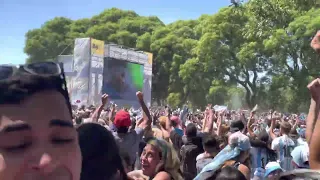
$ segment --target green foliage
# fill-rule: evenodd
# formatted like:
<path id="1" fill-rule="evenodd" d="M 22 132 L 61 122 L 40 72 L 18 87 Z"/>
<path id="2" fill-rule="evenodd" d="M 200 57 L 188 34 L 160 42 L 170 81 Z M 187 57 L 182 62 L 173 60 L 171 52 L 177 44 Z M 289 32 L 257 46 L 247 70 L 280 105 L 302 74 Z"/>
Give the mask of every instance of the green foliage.
<path id="1" fill-rule="evenodd" d="M 169 104 L 173 107 L 174 107 L 178 106 L 182 104 L 181 99 L 181 94 L 177 93 L 170 93 L 167 98 L 167 100 L 168 104 Z"/>
<path id="2" fill-rule="evenodd" d="M 28 31 L 26 35 L 26 45 L 24 50 L 28 56 L 27 62 L 35 62 L 53 59 L 60 54 L 72 54 L 74 38 L 90 37 L 110 43 L 116 43 L 128 47 L 154 53 L 152 96 L 158 102 L 166 101 L 172 106 L 177 106 L 189 101 L 192 107 L 202 107 L 208 103 L 215 104 L 224 104 L 234 109 L 245 107 L 250 108 L 257 104 L 266 109 L 275 109 L 294 112 L 307 110 L 309 98 L 306 86 L 311 79 L 319 76 L 320 60 L 310 47 L 310 41 L 315 32 L 320 29 L 320 5 L 318 0 L 250 0 L 238 7 L 229 7 L 223 8 L 217 13 L 213 15 L 202 15 L 198 20 L 182 20 L 166 25 L 154 16 L 140 16 L 132 11 L 126 11 L 115 8 L 108 9 L 91 18 L 75 20 L 60 17 L 47 21 L 41 28 Z"/>
<path id="3" fill-rule="evenodd" d="M 70 30 L 70 25 L 72 24 L 72 20 L 62 17 L 58 17 L 45 23 L 40 29 L 36 29 L 28 31 L 25 36 L 26 36 L 26 45 L 24 49 L 25 53 L 29 54 L 28 62 L 34 62 L 47 60 L 51 60 L 57 57 L 73 40 L 69 39 L 67 35 Z M 71 52 L 72 48 L 68 48 L 66 52 Z"/>

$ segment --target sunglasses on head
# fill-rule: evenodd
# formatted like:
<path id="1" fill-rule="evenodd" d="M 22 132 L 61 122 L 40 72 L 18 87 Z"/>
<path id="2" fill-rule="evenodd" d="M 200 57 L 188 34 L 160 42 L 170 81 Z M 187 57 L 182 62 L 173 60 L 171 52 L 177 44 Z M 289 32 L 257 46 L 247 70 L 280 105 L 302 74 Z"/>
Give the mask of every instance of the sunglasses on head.
<path id="1" fill-rule="evenodd" d="M 64 72 L 63 65 L 58 63 L 47 61 L 49 62 L 41 62 L 22 65 L 1 65 L 0 63 L 0 81 L 2 84 L 6 80 L 20 73 L 21 74 L 28 74 L 35 75 L 41 77 L 49 78 L 49 80 L 54 79 L 51 83 L 58 83 L 56 86 L 57 90 L 62 93 L 62 94 L 66 99 L 70 113 L 72 113 L 68 91 Z M 58 77 L 61 80 L 55 81 Z"/>
<path id="2" fill-rule="evenodd" d="M 58 64 L 54 62 L 38 62 L 40 63 L 36 63 L 21 65 L 17 66 L 13 65 L 0 65 L 0 80 L 4 80 L 9 78 L 15 75 L 16 73 L 21 72 L 27 73 L 35 75 L 46 76 L 57 76 L 62 74 L 62 70 L 59 64 Z"/>

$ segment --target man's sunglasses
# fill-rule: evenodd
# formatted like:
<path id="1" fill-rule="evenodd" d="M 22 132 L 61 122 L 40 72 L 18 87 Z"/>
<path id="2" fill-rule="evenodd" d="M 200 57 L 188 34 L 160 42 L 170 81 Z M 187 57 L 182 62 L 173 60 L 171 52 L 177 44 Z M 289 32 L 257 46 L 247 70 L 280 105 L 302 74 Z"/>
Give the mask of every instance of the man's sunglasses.
<path id="1" fill-rule="evenodd" d="M 60 83 L 58 84 L 57 85 L 57 90 L 63 94 L 63 95 L 66 99 L 70 113 L 72 113 L 68 91 L 64 72 L 63 66 L 60 62 L 60 64 L 53 62 L 37 62 L 39 63 L 35 63 L 16 66 L 14 65 L 0 65 L 0 82 L 2 82 L 14 76 L 19 73 L 26 73 L 38 76 L 51 78 L 52 77 L 61 79 L 62 80 L 58 82 L 54 81 L 56 83 Z"/>
<path id="2" fill-rule="evenodd" d="M 21 65 L 17 66 L 11 65 L 0 65 L 0 80 L 4 80 L 10 78 L 10 77 L 15 75 L 18 72 L 23 72 L 35 75 L 46 76 L 57 76 L 62 74 L 62 70 L 59 64 L 58 64 L 54 62 L 38 62 L 40 63 L 36 63 Z"/>

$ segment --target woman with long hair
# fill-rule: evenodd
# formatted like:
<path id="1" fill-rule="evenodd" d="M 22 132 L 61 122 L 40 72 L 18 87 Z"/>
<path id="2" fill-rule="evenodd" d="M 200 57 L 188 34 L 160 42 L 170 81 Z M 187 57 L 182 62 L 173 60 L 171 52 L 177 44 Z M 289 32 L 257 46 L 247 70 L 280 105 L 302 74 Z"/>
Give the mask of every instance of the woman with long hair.
<path id="1" fill-rule="evenodd" d="M 167 142 L 164 140 L 155 138 L 151 138 L 146 141 L 146 145 L 144 148 L 140 158 L 141 164 L 141 170 L 133 171 L 127 174 L 134 179 L 143 179 L 164 180 L 181 180 L 183 179 L 181 175 L 180 168 L 180 162 L 178 158 L 177 154 L 173 147 Z"/>

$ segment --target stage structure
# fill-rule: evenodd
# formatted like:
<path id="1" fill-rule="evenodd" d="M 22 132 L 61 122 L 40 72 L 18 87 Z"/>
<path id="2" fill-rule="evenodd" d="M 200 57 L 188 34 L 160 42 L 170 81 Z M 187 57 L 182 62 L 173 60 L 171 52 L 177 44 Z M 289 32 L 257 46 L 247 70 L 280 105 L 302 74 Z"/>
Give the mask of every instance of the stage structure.
<path id="1" fill-rule="evenodd" d="M 90 38 L 78 38 L 75 40 L 74 55 L 72 56 L 59 56 L 58 60 L 64 63 L 65 70 L 67 78 L 68 88 L 72 103 L 90 105 L 97 105 L 101 104 L 100 96 L 104 93 L 108 93 L 110 98 L 109 102 L 113 102 L 120 106 L 131 107 L 129 106 L 140 107 L 135 94 L 136 91 L 142 91 L 144 94 L 144 98 L 148 107 L 151 103 L 152 66 L 152 54 L 147 52 L 137 51 L 114 44 L 104 44 L 104 42 Z"/>
<path id="2" fill-rule="evenodd" d="M 71 90 L 73 86 L 73 79 L 76 75 L 76 74 L 73 70 L 73 66 L 74 62 L 73 59 L 73 55 L 60 55 L 57 60 L 62 63 L 63 63 L 63 66 L 65 74 L 67 84 L 67 88 L 69 92 L 69 96 L 72 97 Z"/>

